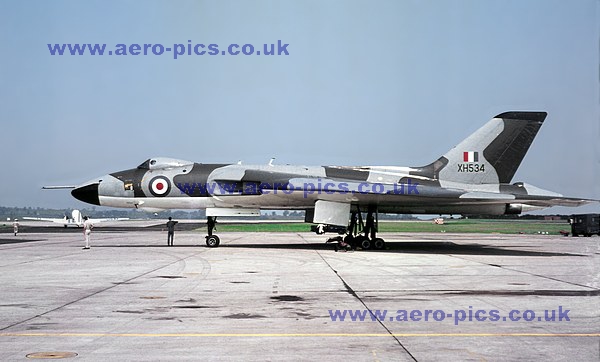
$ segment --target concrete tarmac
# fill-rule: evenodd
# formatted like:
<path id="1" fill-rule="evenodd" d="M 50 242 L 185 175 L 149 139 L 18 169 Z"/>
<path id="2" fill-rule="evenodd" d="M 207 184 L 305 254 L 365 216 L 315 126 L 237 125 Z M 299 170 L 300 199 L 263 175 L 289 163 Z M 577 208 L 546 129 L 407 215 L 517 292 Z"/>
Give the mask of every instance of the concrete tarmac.
<path id="1" fill-rule="evenodd" d="M 379 234 L 388 242 L 386 251 L 334 252 L 333 247 L 324 243 L 326 237 L 308 233 L 221 233 L 221 248 L 205 248 L 203 234 L 194 231 L 175 232 L 175 247 L 166 246 L 166 233 L 158 231 L 96 231 L 92 235 L 92 248 L 84 251 L 82 233 L 0 234 L 0 361 L 56 357 L 89 361 L 242 360 L 246 361 L 289 360 L 425 361 L 442 360 L 533 360 L 596 361 L 600 359 L 600 237 L 576 238 L 542 235 L 422 234 Z"/>

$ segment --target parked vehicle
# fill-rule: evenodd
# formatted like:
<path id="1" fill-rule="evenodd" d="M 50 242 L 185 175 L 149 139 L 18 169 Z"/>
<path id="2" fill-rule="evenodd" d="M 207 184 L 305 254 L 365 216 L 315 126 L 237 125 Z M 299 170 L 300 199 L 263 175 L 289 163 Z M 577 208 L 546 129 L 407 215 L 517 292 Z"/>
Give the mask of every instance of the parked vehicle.
<path id="1" fill-rule="evenodd" d="M 594 234 L 598 234 L 600 237 L 600 214 L 577 214 L 572 216 L 570 220 L 572 236 L 577 236 L 582 235 L 588 237 Z"/>

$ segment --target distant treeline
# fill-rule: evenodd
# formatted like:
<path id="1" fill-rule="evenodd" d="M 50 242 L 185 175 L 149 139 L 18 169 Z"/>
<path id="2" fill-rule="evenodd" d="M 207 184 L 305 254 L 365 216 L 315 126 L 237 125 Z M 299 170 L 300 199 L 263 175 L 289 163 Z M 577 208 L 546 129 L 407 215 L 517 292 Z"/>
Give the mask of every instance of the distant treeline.
<path id="1" fill-rule="evenodd" d="M 205 210 L 176 210 L 164 211 L 156 213 L 132 209 L 119 209 L 99 208 L 94 207 L 80 209 L 83 215 L 87 215 L 96 218 L 119 218 L 142 219 L 164 219 L 170 217 L 178 219 L 202 219 L 206 218 Z M 66 216 L 70 217 L 73 209 L 52 209 L 36 207 L 0 207 L 0 220 L 28 217 L 59 218 Z M 287 210 L 283 211 L 262 211 L 260 219 L 294 219 L 292 220 L 304 219 L 305 212 L 300 210 Z M 416 218 L 411 215 L 393 214 L 380 214 L 378 219 L 391 220 L 415 220 Z M 255 217 L 245 217 L 251 219 L 255 219 Z M 244 217 L 238 217 L 243 219 Z"/>
<path id="2" fill-rule="evenodd" d="M 205 218 L 205 214 L 204 210 L 190 211 L 183 211 L 179 210 L 171 211 L 163 211 L 158 213 L 154 213 L 131 209 L 112 209 L 91 207 L 93 208 L 83 208 L 79 209 L 83 215 L 87 215 L 96 218 L 120 218 L 143 219 L 153 218 L 160 219 L 167 218 L 170 216 L 182 219 L 190 219 Z M 61 218 L 65 216 L 71 217 L 73 209 L 69 208 L 65 209 L 52 209 L 36 207 L 0 207 L 0 220 L 28 217 L 57 218 Z"/>
<path id="3" fill-rule="evenodd" d="M 119 209 L 99 208 L 94 207 L 79 209 L 83 215 L 90 216 L 94 218 L 119 218 L 142 219 L 164 219 L 170 217 L 178 219 L 202 219 L 206 218 L 205 210 L 168 210 L 155 213 L 141 210 L 129 209 Z M 10 219 L 28 217 L 57 218 L 70 217 L 73 209 L 52 209 L 36 207 L 0 207 L 0 221 Z M 281 212 L 263 211 L 261 218 L 266 219 L 304 219 L 304 211 L 285 211 Z"/>
<path id="4" fill-rule="evenodd" d="M 88 215 L 95 218 L 120 218 L 143 219 L 164 219 L 170 217 L 178 219 L 204 219 L 206 215 L 204 210 L 173 210 L 154 213 L 132 209 L 119 209 L 99 208 L 93 207 L 80 209 L 83 215 Z M 65 216 L 71 217 L 72 209 L 51 209 L 36 207 L 0 207 L 0 221 L 3 220 L 26 217 L 61 218 Z M 568 220 L 571 215 L 469 215 L 468 218 L 479 219 L 510 219 L 543 220 L 551 219 L 558 220 Z M 284 211 L 263 211 L 260 218 L 263 219 L 304 219 L 304 211 L 294 210 Z M 379 220 L 417 220 L 415 216 L 408 214 L 378 214 Z M 459 219 L 464 218 L 457 214 L 454 218 Z M 254 219 L 252 216 L 248 219 Z"/>

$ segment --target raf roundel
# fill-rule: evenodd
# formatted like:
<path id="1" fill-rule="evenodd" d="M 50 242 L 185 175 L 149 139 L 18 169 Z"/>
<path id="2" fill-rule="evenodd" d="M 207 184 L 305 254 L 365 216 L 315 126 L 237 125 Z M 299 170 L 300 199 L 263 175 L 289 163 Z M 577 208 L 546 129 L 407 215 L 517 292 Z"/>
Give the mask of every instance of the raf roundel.
<path id="1" fill-rule="evenodd" d="M 171 188 L 170 182 L 167 177 L 162 176 L 158 176 L 153 178 L 150 182 L 149 187 L 150 191 L 153 195 L 157 197 L 161 197 L 166 196 L 169 192 Z"/>

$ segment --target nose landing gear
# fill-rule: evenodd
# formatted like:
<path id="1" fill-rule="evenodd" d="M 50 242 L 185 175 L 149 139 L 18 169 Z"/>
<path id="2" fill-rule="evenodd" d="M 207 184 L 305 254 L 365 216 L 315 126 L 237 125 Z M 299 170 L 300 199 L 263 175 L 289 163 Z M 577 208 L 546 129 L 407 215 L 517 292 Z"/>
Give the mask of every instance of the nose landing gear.
<path id="1" fill-rule="evenodd" d="M 206 237 L 206 245 L 211 248 L 218 247 L 220 243 L 220 240 L 218 236 L 212 234 L 214 227 L 215 229 L 216 223 L 216 217 L 214 216 L 208 216 L 207 219 L 207 224 L 208 234 Z"/>

